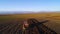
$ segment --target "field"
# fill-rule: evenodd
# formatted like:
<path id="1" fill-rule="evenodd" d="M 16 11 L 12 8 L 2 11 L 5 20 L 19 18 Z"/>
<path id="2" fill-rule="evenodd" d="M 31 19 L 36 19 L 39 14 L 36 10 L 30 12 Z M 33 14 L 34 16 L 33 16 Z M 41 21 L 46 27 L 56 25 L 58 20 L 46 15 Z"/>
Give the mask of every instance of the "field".
<path id="1" fill-rule="evenodd" d="M 11 31 L 12 32 L 13 31 L 14 32 L 14 29 L 16 33 L 16 29 L 17 31 L 20 31 L 20 27 L 22 22 L 21 21 L 25 20 L 25 19 L 28 19 L 28 18 L 34 18 L 37 19 L 38 21 L 49 20 L 49 22 L 43 24 L 55 31 L 56 31 L 57 33 L 60 34 L 60 13 L 12 14 L 12 15 L 6 15 L 6 16 L 3 15 L 3 16 L 0 16 L 0 26 L 2 26 L 0 27 L 0 31 L 2 31 L 2 30 L 5 31 L 4 33 L 6 33 L 8 30 L 6 30 L 6 28 L 9 29 L 9 31 Z M 12 31 L 11 29 L 13 29 Z M 17 23 L 19 23 L 17 24 Z M 3 24 L 1 25 L 1 24 Z M 5 25 L 5 26 L 4 25 Z M 21 28 L 22 29 L 22 28 Z M 6 31 L 5 30 L 6 30 Z"/>

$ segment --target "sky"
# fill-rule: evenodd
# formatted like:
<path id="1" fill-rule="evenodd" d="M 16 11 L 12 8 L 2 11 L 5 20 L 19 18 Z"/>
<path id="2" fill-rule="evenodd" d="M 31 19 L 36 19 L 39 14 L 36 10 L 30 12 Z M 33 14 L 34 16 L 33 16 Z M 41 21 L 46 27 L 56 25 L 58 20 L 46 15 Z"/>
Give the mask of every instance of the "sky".
<path id="1" fill-rule="evenodd" d="M 47 12 L 50 11 L 60 11 L 60 0 L 0 0 L 0 13 L 9 12 L 18 12 L 21 11 L 19 12 L 25 11 L 29 11 L 27 12 L 31 11 L 34 12 L 47 11 Z"/>

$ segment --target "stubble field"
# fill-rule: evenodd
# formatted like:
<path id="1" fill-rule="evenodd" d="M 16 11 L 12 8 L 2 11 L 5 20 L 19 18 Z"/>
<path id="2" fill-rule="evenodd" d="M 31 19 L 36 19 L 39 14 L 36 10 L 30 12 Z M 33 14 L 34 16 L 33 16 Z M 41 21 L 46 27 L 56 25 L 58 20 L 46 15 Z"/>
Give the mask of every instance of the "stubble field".
<path id="1" fill-rule="evenodd" d="M 11 32 L 15 32 L 18 33 L 20 31 L 21 25 L 22 22 L 20 21 L 25 20 L 25 19 L 34 18 L 37 19 L 38 21 L 49 20 L 49 22 L 43 24 L 55 31 L 59 34 L 60 34 L 60 13 L 13 14 L 5 16 L 4 15 L 3 16 L 0 16 L 0 31 L 2 31 L 3 32 L 4 31 L 5 34 L 7 31 L 12 31 L 10 32 L 11 33 Z M 8 30 L 5 30 L 8 29 Z M 10 29 L 13 29 L 13 30 Z M 16 30 L 14 31 L 14 30 Z M 17 23 L 18 23 L 18 24 Z M 1 32 L 0 33 L 1 33 Z"/>

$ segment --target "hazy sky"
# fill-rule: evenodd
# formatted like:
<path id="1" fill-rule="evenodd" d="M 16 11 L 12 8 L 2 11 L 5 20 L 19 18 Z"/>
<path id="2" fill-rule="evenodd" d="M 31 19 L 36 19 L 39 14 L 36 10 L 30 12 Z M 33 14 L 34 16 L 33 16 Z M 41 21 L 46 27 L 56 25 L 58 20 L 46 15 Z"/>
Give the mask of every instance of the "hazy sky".
<path id="1" fill-rule="evenodd" d="M 34 12 L 39 11 L 60 11 L 60 0 L 0 0 L 0 13 L 3 11 L 36 11 Z"/>

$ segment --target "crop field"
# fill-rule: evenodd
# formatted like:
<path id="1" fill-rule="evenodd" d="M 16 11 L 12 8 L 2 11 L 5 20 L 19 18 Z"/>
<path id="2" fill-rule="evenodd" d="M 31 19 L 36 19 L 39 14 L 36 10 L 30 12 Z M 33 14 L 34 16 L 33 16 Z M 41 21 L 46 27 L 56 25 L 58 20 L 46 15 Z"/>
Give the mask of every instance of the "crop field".
<path id="1" fill-rule="evenodd" d="M 26 19 L 33 18 L 34 18 L 38 20 L 38 21 L 49 20 L 49 22 L 43 24 L 45 25 L 51 29 L 55 31 L 59 34 L 60 34 L 60 13 L 38 13 L 34 14 L 14 14 L 3 16 L 5 15 L 0 16 L 0 34 L 8 34 L 6 33 L 10 34 L 8 33 L 13 34 L 13 33 L 16 34 L 20 32 L 20 30 L 22 30 L 22 22 L 20 22 Z M 20 33 L 20 34 L 21 34 L 22 33 Z"/>

